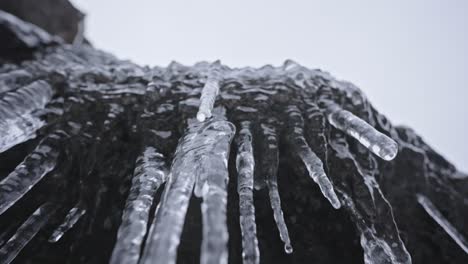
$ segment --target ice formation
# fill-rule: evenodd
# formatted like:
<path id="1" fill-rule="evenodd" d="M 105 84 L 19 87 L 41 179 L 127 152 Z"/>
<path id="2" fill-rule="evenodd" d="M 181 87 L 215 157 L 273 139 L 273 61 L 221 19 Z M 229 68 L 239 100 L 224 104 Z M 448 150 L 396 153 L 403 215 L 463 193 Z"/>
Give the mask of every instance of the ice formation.
<path id="1" fill-rule="evenodd" d="M 326 110 L 329 122 L 335 127 L 345 132 L 356 139 L 367 148 L 375 154 L 385 160 L 391 160 L 396 157 L 398 150 L 398 145 L 394 140 L 376 130 L 376 129 L 361 119 L 350 112 L 342 109 L 336 104 L 329 102 Z"/>
<path id="2" fill-rule="evenodd" d="M 50 203 L 45 203 L 35 210 L 33 214 L 20 226 L 16 232 L 0 249 L 0 261 L 5 264 L 11 263 L 21 251 L 36 235 L 45 225 L 56 209 L 54 205 Z"/>
<path id="3" fill-rule="evenodd" d="M 69 45 L 39 29 L 0 11 L 0 34 L 10 34 L 0 45 L 0 49 L 15 42 L 22 47 L 13 53 L 0 50 L 0 240 L 0 263 L 108 263 L 292 263 L 447 263 L 467 263 L 466 220 L 467 177 L 433 150 L 410 128 L 393 125 L 372 107 L 361 91 L 350 83 L 340 81 L 319 70 L 311 70 L 290 60 L 278 67 L 269 65 L 259 68 L 232 68 L 216 63 L 201 62 L 189 67 L 174 62 L 166 67 L 142 67 L 95 49 L 86 44 Z"/>
<path id="4" fill-rule="evenodd" d="M 201 122 L 205 121 L 206 118 L 210 118 L 212 115 L 212 110 L 214 106 L 216 98 L 219 92 L 221 79 L 220 68 L 220 63 L 215 63 L 210 66 L 208 77 L 205 84 L 202 90 L 199 109 L 197 115 L 197 119 Z"/>
<path id="5" fill-rule="evenodd" d="M 9 91 L 1 95 L 0 100 L 0 113 L 3 117 L 0 121 L 0 133 L 2 136 L 0 139 L 0 153 L 5 151 L 14 146 L 32 138 L 35 137 L 35 132 L 45 124 L 37 115 L 40 110 L 44 109 L 45 105 L 50 101 L 53 94 L 53 89 L 46 81 L 36 81 L 24 87 L 19 88 L 13 91 Z M 14 77 L 21 79 L 23 75 L 18 75 L 18 73 L 14 73 Z"/>
<path id="6" fill-rule="evenodd" d="M 78 206 L 76 206 L 71 209 L 66 216 L 62 224 L 55 229 L 48 241 L 54 243 L 59 241 L 65 233 L 73 227 L 86 212 L 87 211 L 83 209 Z"/>
<path id="7" fill-rule="evenodd" d="M 59 152 L 56 147 L 61 137 L 63 137 L 63 133 L 56 133 L 50 135 L 43 139 L 33 152 L 25 158 L 23 162 L 17 166 L 13 172 L 12 172 L 0 182 L 0 215 L 2 214 L 23 196 L 48 173 L 55 168 Z"/>
<path id="8" fill-rule="evenodd" d="M 250 130 L 250 121 L 242 121 L 237 142 L 238 146 L 236 161 L 236 166 L 238 174 L 238 184 L 237 189 L 239 196 L 239 203 L 240 223 L 242 238 L 242 255 L 244 264 L 256 264 L 260 262 L 256 227 L 254 202 L 253 198 L 254 180 L 254 170 L 255 164 L 252 145 L 252 134 Z"/>
<path id="9" fill-rule="evenodd" d="M 269 196 L 274 218 L 280 235 L 280 237 L 284 244 L 284 251 L 289 254 L 293 252 L 293 248 L 291 243 L 287 226 L 285 222 L 283 212 L 281 208 L 281 201 L 278 189 L 278 185 L 277 178 L 279 161 L 278 138 L 276 129 L 272 122 L 261 123 L 262 135 L 264 138 L 264 145 L 263 155 L 264 157 L 262 166 L 266 171 L 266 179 L 269 192 Z"/>
<path id="10" fill-rule="evenodd" d="M 332 184 L 325 173 L 322 161 L 319 158 L 310 148 L 303 135 L 303 124 L 304 122 L 300 112 L 296 105 L 289 105 L 286 110 L 290 123 L 289 132 L 291 136 L 290 141 L 292 146 L 292 150 L 297 153 L 297 154 L 304 163 L 310 176 L 319 186 L 323 194 L 330 202 L 335 209 L 340 209 L 341 204 L 333 188 Z"/>
<path id="11" fill-rule="evenodd" d="M 165 157 L 153 147 L 147 147 L 142 154 L 137 160 L 134 176 L 127 200 L 125 209 L 123 213 L 122 220 L 117 237 L 117 241 L 115 245 L 110 263 L 136 263 L 138 262 L 143 240 L 146 234 L 149 217 L 150 209 L 153 202 L 153 198 L 161 185 L 165 182 L 166 178 Z"/>
<path id="12" fill-rule="evenodd" d="M 227 183 L 228 179 L 227 162 L 229 146 L 235 130 L 232 124 L 226 121 L 221 115 L 203 123 L 199 123 L 191 119 L 183 139 L 179 142 L 162 202 L 155 217 L 157 221 L 151 229 L 141 263 L 153 263 L 155 258 L 161 263 L 176 263 L 176 251 L 179 244 L 186 211 L 195 186 L 195 195 L 202 197 L 203 233 L 201 263 L 227 263 L 227 241 L 228 237 L 226 223 Z"/>
<path id="13" fill-rule="evenodd" d="M 435 206 L 427 197 L 421 194 L 417 194 L 417 201 L 424 209 L 445 231 L 460 247 L 465 252 L 468 254 L 468 243 L 464 236 L 451 224 Z"/>

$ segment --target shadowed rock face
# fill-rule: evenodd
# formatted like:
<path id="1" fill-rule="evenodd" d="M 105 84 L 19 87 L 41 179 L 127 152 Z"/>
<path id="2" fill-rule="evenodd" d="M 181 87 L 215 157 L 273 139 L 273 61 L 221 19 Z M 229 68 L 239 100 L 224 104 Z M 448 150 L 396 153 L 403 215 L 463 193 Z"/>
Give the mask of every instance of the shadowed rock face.
<path id="1" fill-rule="evenodd" d="M 433 150 L 410 128 L 393 125 L 370 104 L 362 92 L 352 84 L 335 79 L 325 72 L 308 69 L 290 60 L 278 67 L 232 69 L 218 62 L 185 66 L 174 62 L 167 67 L 141 67 L 85 45 L 69 46 L 34 26 L 2 12 L 0 18 L 3 42 L 25 47 L 3 56 L 0 70 L 0 263 L 156 263 L 467 263 L 468 178 Z"/>
<path id="2" fill-rule="evenodd" d="M 39 1 L 31 0 L 2 0 L 0 3 L 0 9 L 10 13 L 25 21 L 32 23 L 42 28 L 52 34 L 60 37 L 67 42 L 71 43 L 76 39 L 77 35 L 82 34 L 82 27 L 81 23 L 85 16 L 78 10 L 67 0 L 43 0 Z"/>

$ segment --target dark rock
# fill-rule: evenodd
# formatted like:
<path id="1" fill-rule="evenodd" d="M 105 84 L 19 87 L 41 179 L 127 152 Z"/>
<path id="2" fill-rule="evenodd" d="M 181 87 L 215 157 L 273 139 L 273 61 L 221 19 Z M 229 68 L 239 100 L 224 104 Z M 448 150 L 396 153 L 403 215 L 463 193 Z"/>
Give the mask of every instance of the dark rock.
<path id="1" fill-rule="evenodd" d="M 0 10 L 3 10 L 16 16 L 23 20 L 36 25 L 53 35 L 59 36 L 67 42 L 72 43 L 78 35 L 83 33 L 82 22 L 84 18 L 84 14 L 77 9 L 67 0 L 43 0 L 39 1 L 31 0 L 2 0 L 0 3 Z"/>

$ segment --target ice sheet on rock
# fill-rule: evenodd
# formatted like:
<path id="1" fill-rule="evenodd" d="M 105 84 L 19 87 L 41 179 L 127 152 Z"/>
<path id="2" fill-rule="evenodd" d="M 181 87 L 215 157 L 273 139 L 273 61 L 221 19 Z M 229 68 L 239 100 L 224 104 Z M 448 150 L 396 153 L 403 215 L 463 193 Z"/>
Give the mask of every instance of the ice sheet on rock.
<path id="1" fill-rule="evenodd" d="M 197 194 L 202 196 L 206 202 L 203 215 L 204 220 L 202 250 L 202 261 L 215 260 L 219 257 L 220 263 L 227 260 L 227 228 L 224 219 L 220 214 L 226 211 L 224 200 L 218 201 L 213 199 L 221 199 L 225 195 L 222 186 L 226 184 L 224 170 L 220 174 L 212 175 L 211 168 L 206 168 L 202 165 L 217 166 L 226 161 L 226 145 L 233 132 L 233 125 L 228 122 L 215 117 L 207 122 L 198 122 L 194 119 L 190 119 L 188 127 L 184 135 L 179 142 L 171 168 L 168 181 L 163 194 L 162 201 L 158 207 L 155 219 L 151 227 L 140 263 L 147 264 L 157 262 L 157 263 L 172 264 L 176 262 L 176 256 L 182 230 L 192 191 L 197 180 Z M 214 165 L 203 159 L 218 152 L 222 157 L 217 157 L 218 161 Z M 214 243 L 218 243 L 215 248 L 206 248 Z M 220 219 L 207 219 L 219 215 Z M 218 237 L 214 237 L 211 232 L 215 232 Z M 204 226 L 208 222 L 213 226 Z M 203 177 L 197 179 L 199 175 Z"/>
<path id="2" fill-rule="evenodd" d="M 153 203 L 154 196 L 161 185 L 166 181 L 167 171 L 165 158 L 155 147 L 147 146 L 137 160 L 132 183 L 123 213 L 122 217 L 122 221 L 118 230 L 117 239 L 111 258 L 110 263 L 137 263 L 139 259 L 143 240 L 147 231 L 150 209 Z"/>
<path id="3" fill-rule="evenodd" d="M 447 234 L 453 239 L 464 252 L 468 254 L 468 242 L 464 236 L 448 221 L 431 201 L 425 196 L 421 194 L 417 194 L 417 200 L 418 202 L 432 219 L 437 222 L 438 225 L 442 227 Z"/>
<path id="4" fill-rule="evenodd" d="M 398 150 L 398 145 L 394 140 L 378 131 L 363 120 L 346 110 L 344 110 L 333 102 L 327 102 L 326 106 L 327 118 L 332 125 L 358 140 L 363 145 L 375 154 L 385 160 L 391 160 L 396 157 Z"/>
<path id="5" fill-rule="evenodd" d="M 82 208 L 79 207 L 81 206 L 75 206 L 69 211 L 64 220 L 62 224 L 56 229 L 54 231 L 49 239 L 49 242 L 54 243 L 59 241 L 65 233 L 69 231 L 79 220 L 86 212 L 86 210 Z"/>
<path id="6" fill-rule="evenodd" d="M 15 89 L 20 85 L 25 84 L 32 79 L 32 75 L 30 73 L 23 69 L 18 69 L 9 72 L 3 73 L 0 74 L 0 97 L 2 93 L 4 93 L 9 92 Z"/>
<path id="7" fill-rule="evenodd" d="M 261 124 L 262 136 L 264 136 L 264 147 L 261 152 L 263 156 L 262 168 L 266 170 L 266 176 L 269 193 L 270 201 L 275 220 L 280 236 L 280 237 L 284 244 L 284 251 L 289 254 L 293 252 L 289 235 L 288 229 L 285 222 L 283 212 L 281 206 L 281 202 L 278 189 L 277 177 L 279 161 L 278 138 L 276 129 L 273 125 L 267 124 Z"/>
<path id="8" fill-rule="evenodd" d="M 294 105 L 287 106 L 286 113 L 288 114 L 289 128 L 290 137 L 289 142 L 294 152 L 296 152 L 299 157 L 305 165 L 310 177 L 318 184 L 323 195 L 328 199 L 332 206 L 336 209 L 340 208 L 341 204 L 334 190 L 332 183 L 328 178 L 324 170 L 323 164 L 319 157 L 312 151 L 304 137 L 303 132 L 304 122 L 300 110 Z"/>
<path id="9" fill-rule="evenodd" d="M 200 99 L 200 104 L 199 109 L 197 115 L 197 119 L 202 123 L 206 118 L 210 118 L 212 115 L 212 110 L 214 106 L 216 98 L 219 92 L 221 79 L 221 75 L 220 64 L 219 62 L 214 62 L 210 67 L 210 71 L 207 78 L 206 82 L 202 90 L 202 93 Z"/>
<path id="10" fill-rule="evenodd" d="M 250 130 L 250 121 L 242 121 L 237 140 L 237 148 L 236 167 L 238 175 L 238 184 L 237 189 L 239 196 L 239 201 L 240 223 L 242 239 L 242 255 L 244 264 L 258 264 L 260 261 L 260 256 L 256 231 L 255 210 L 253 197 L 254 177 L 254 171 L 255 163 L 252 144 L 252 134 Z"/>
<path id="11" fill-rule="evenodd" d="M 60 132 L 51 134 L 42 140 L 34 150 L 34 151 L 25 158 L 23 162 L 18 165 L 13 172 L 12 172 L 0 182 L 0 215 L 2 214 L 22 197 L 49 172 L 55 168 L 59 152 L 55 146 L 64 135 Z"/>
<path id="12" fill-rule="evenodd" d="M 0 139 L 0 153 L 5 151 L 14 146 L 27 140 L 35 137 L 35 131 L 42 127 L 45 123 L 40 119 L 33 112 L 44 109 L 45 105 L 51 100 L 53 93 L 52 87 L 46 81 L 37 81 L 13 91 L 3 94 L 0 98 L 0 135 L 2 135 Z"/>
<path id="13" fill-rule="evenodd" d="M 49 219 L 55 211 L 56 207 L 50 203 L 45 203 L 38 208 L 18 229 L 14 235 L 10 238 L 0 250 L 0 262 L 3 264 L 8 264 L 12 262 L 24 247 L 28 244 L 30 240 L 34 238 L 39 231 L 46 225 Z"/>

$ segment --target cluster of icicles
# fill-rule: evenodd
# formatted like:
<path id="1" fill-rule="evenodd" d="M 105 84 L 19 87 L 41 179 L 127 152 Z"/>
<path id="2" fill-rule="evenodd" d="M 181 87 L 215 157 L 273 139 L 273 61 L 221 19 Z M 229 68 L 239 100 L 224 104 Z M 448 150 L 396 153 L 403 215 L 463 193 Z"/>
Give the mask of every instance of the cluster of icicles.
<path id="1" fill-rule="evenodd" d="M 194 194 L 202 199 L 203 238 L 201 248 L 201 263 L 228 263 L 228 234 L 226 217 L 228 172 L 228 158 L 231 142 L 235 138 L 236 149 L 237 188 L 239 199 L 240 227 L 242 232 L 243 260 L 244 264 L 259 263 L 260 257 L 256 232 L 255 210 L 253 197 L 255 161 L 252 142 L 251 121 L 243 120 L 237 128 L 227 120 L 223 106 L 213 108 L 224 78 L 217 62 L 211 66 L 201 94 L 198 113 L 195 118 L 190 119 L 185 134 L 180 140 L 170 169 L 166 167 L 167 159 L 153 147 L 146 147 L 138 158 L 130 190 L 110 263 L 176 263 L 177 251 L 190 198 Z M 52 89 L 45 81 L 38 81 L 14 91 L 1 94 L 0 109 L 3 118 L 0 122 L 1 139 L 0 153 L 30 138 L 41 125 L 41 120 L 33 117 L 32 110 L 43 109 L 51 99 Z M 46 136 L 33 152 L 10 174 L 0 182 L 0 215 L 20 199 L 54 167 L 59 154 L 53 147 L 68 134 L 61 131 Z M 393 160 L 397 154 L 398 146 L 394 140 L 378 131 L 360 118 L 331 101 L 324 99 L 317 105 L 313 105 L 308 114 L 325 115 L 330 124 L 357 140 L 370 151 L 384 160 Z M 295 104 L 285 107 L 289 137 L 288 143 L 306 167 L 310 177 L 318 186 L 325 197 L 335 209 L 339 209 L 346 200 L 340 201 L 320 159 L 309 146 L 303 134 L 304 124 L 301 111 Z M 265 176 L 275 221 L 286 253 L 292 253 L 294 241 L 290 239 L 283 215 L 277 181 L 278 159 L 278 133 L 274 124 L 266 122 L 260 125 L 272 161 Z M 10 263 L 21 250 L 47 222 L 48 218 L 54 213 L 55 207 L 49 202 L 38 208 L 0 249 L 0 263 Z M 419 195 L 418 200 L 424 208 L 464 250 L 468 251 L 467 242 L 423 195 Z M 71 209 L 61 225 L 51 235 L 49 242 L 56 242 L 87 212 L 78 206 Z M 399 244 L 402 254 L 394 254 L 392 248 L 385 248 L 393 263 L 409 263 L 411 259 L 398 236 L 394 242 Z M 149 226 L 149 215 L 155 194 L 165 182 L 165 189 Z M 364 233 L 362 237 L 364 248 L 368 238 Z"/>
<path id="2" fill-rule="evenodd" d="M 184 220 L 192 193 L 203 199 L 202 204 L 203 236 L 201 248 L 201 263 L 227 263 L 228 256 L 227 252 L 228 236 L 226 217 L 228 170 L 227 166 L 231 141 L 236 133 L 236 127 L 226 120 L 222 107 L 213 114 L 213 108 L 222 80 L 215 63 L 202 90 L 197 120 L 190 120 L 185 135 L 180 141 L 169 174 L 165 177 L 164 160 L 162 154 L 151 148 L 145 150 L 139 160 L 123 219 L 112 258 L 111 263 L 137 263 L 146 228 L 151 201 L 158 188 L 167 179 L 168 181 L 150 229 L 140 263 L 151 264 L 156 260 L 161 263 L 176 263 L 177 249 L 184 224 Z M 259 263 L 260 259 L 256 231 L 255 210 L 253 197 L 255 165 L 250 121 L 246 120 L 240 123 L 236 140 L 237 153 L 236 164 L 238 175 L 237 187 L 239 198 L 240 224 L 242 234 L 243 260 L 244 264 Z M 329 121 L 332 125 L 355 138 L 375 154 L 385 160 L 392 160 L 397 154 L 398 148 L 397 143 L 348 111 L 342 109 L 331 101 L 327 101 L 325 111 Z M 309 146 L 302 132 L 304 125 L 300 110 L 294 105 L 289 105 L 286 110 L 293 127 L 291 131 L 291 145 L 305 165 L 311 177 L 334 208 L 339 209 L 341 204 L 324 170 L 322 162 Z M 292 253 L 293 249 L 283 215 L 276 179 L 278 158 L 271 166 L 271 174 L 266 176 L 271 203 L 280 236 L 286 253 Z M 277 132 L 272 124 L 262 124 L 262 129 L 267 140 L 269 150 L 278 156 Z"/>
<path id="3" fill-rule="evenodd" d="M 303 84 L 290 84 L 302 88 L 295 91 L 284 85 L 279 85 L 274 92 L 285 92 L 287 99 L 283 101 L 280 109 L 283 120 L 275 120 L 275 116 L 260 120 L 261 124 L 254 124 L 257 120 L 250 118 L 258 110 L 238 103 L 254 94 L 253 103 L 268 108 L 269 95 L 274 94 L 271 90 L 259 88 L 244 88 L 223 94 L 223 89 L 231 89 L 223 83 L 229 79 L 255 79 L 262 74 L 280 76 L 289 74 L 294 75 L 293 82 L 304 82 L 323 73 L 309 70 L 289 60 L 281 67 L 265 66 L 258 75 L 255 69 L 230 70 L 218 63 L 196 65 L 205 76 L 199 101 L 185 98 L 177 104 L 198 107 L 198 113 L 187 120 L 185 132 L 179 141 L 170 168 L 166 165 L 171 161 L 156 146 L 146 145 L 141 151 L 137 160 L 131 185 L 110 263 L 157 263 L 176 264 L 178 248 L 191 195 L 201 198 L 202 224 L 202 238 L 200 262 L 204 264 L 228 263 L 227 188 L 229 177 L 228 162 L 231 144 L 236 148 L 237 189 L 239 200 L 239 220 L 242 239 L 242 256 L 244 264 L 255 264 L 260 262 L 254 202 L 255 170 L 254 140 L 262 141 L 268 162 L 264 177 L 274 218 L 286 253 L 291 254 L 295 242 L 291 241 L 282 210 L 277 178 L 279 162 L 279 133 L 286 133 L 288 147 L 304 165 L 311 179 L 317 184 L 323 195 L 336 210 L 345 207 L 356 216 L 366 263 L 411 263 L 411 258 L 399 235 L 393 219 L 389 219 L 389 234 L 382 235 L 362 219 L 352 199 L 344 192 L 338 193 L 337 188 L 326 174 L 325 165 L 309 144 L 305 136 L 305 113 L 308 120 L 320 120 L 324 116 L 330 125 L 357 140 L 360 144 L 383 160 L 390 161 L 396 157 L 399 147 L 393 139 L 382 133 L 335 101 L 331 90 L 308 102 L 306 111 L 293 99 L 314 91 L 304 91 Z M 63 98 L 54 99 L 56 88 L 47 81 L 32 77 L 26 68 L 0 72 L 0 153 L 36 137 L 36 132 L 46 125 L 37 112 L 56 112 L 59 116 L 64 109 L 45 106 L 63 103 Z M 6 212 L 57 166 L 61 144 L 81 127 L 78 123 L 67 122 L 68 130 L 56 130 L 43 137 L 35 149 L 7 176 L 0 183 L 0 215 Z M 69 87 L 75 91 L 98 92 L 110 97 L 128 93 L 146 97 L 145 91 L 136 83 L 128 84 L 134 76 L 145 79 L 136 66 L 118 62 L 112 66 L 114 77 L 110 76 L 106 68 L 89 67 L 86 63 L 95 59 L 100 63 L 113 63 L 111 59 L 94 53 L 84 60 L 65 47 L 63 56 L 51 53 L 49 63 L 60 65 L 65 61 L 71 63 L 60 70 L 73 81 L 90 79 L 101 84 L 95 86 Z M 0 233 L 0 263 L 10 263 L 47 223 L 58 208 L 53 202 L 45 202 L 16 231 L 14 235 L 6 238 Z M 424 209 L 467 254 L 468 242 L 425 195 L 417 193 L 417 200 Z M 82 204 L 76 203 L 50 237 L 50 244 L 58 241 L 88 212 Z M 235 125 L 229 122 L 224 105 L 215 103 L 219 95 L 226 101 L 237 100 L 234 111 L 239 111 Z M 109 121 L 123 111 L 117 104 L 110 104 Z M 177 65 L 172 65 L 173 70 L 155 69 L 155 76 L 164 79 L 164 73 L 177 71 Z M 367 183 L 371 192 L 380 191 L 374 178 L 368 176 Z M 156 81 L 149 83 L 146 91 L 164 90 Z M 350 155 L 348 150 L 336 142 L 332 142 L 333 147 L 341 151 L 340 155 Z M 154 199 L 161 186 L 165 186 L 160 201 L 156 206 Z M 262 138 L 254 138 L 253 125 L 259 125 Z M 162 103 L 156 110 L 163 112 L 175 106 Z M 154 131 L 163 138 L 171 137 L 170 131 Z M 198 95 L 195 90 L 187 89 L 184 95 Z M 117 81 L 111 85 L 102 84 L 115 77 Z M 388 201 L 384 201 L 386 210 L 391 211 Z M 124 65 L 115 71 L 116 65 Z M 288 96 L 298 92 L 299 96 Z M 156 208 L 152 216 L 152 205 Z M 71 96 L 70 100 L 80 100 Z"/>

